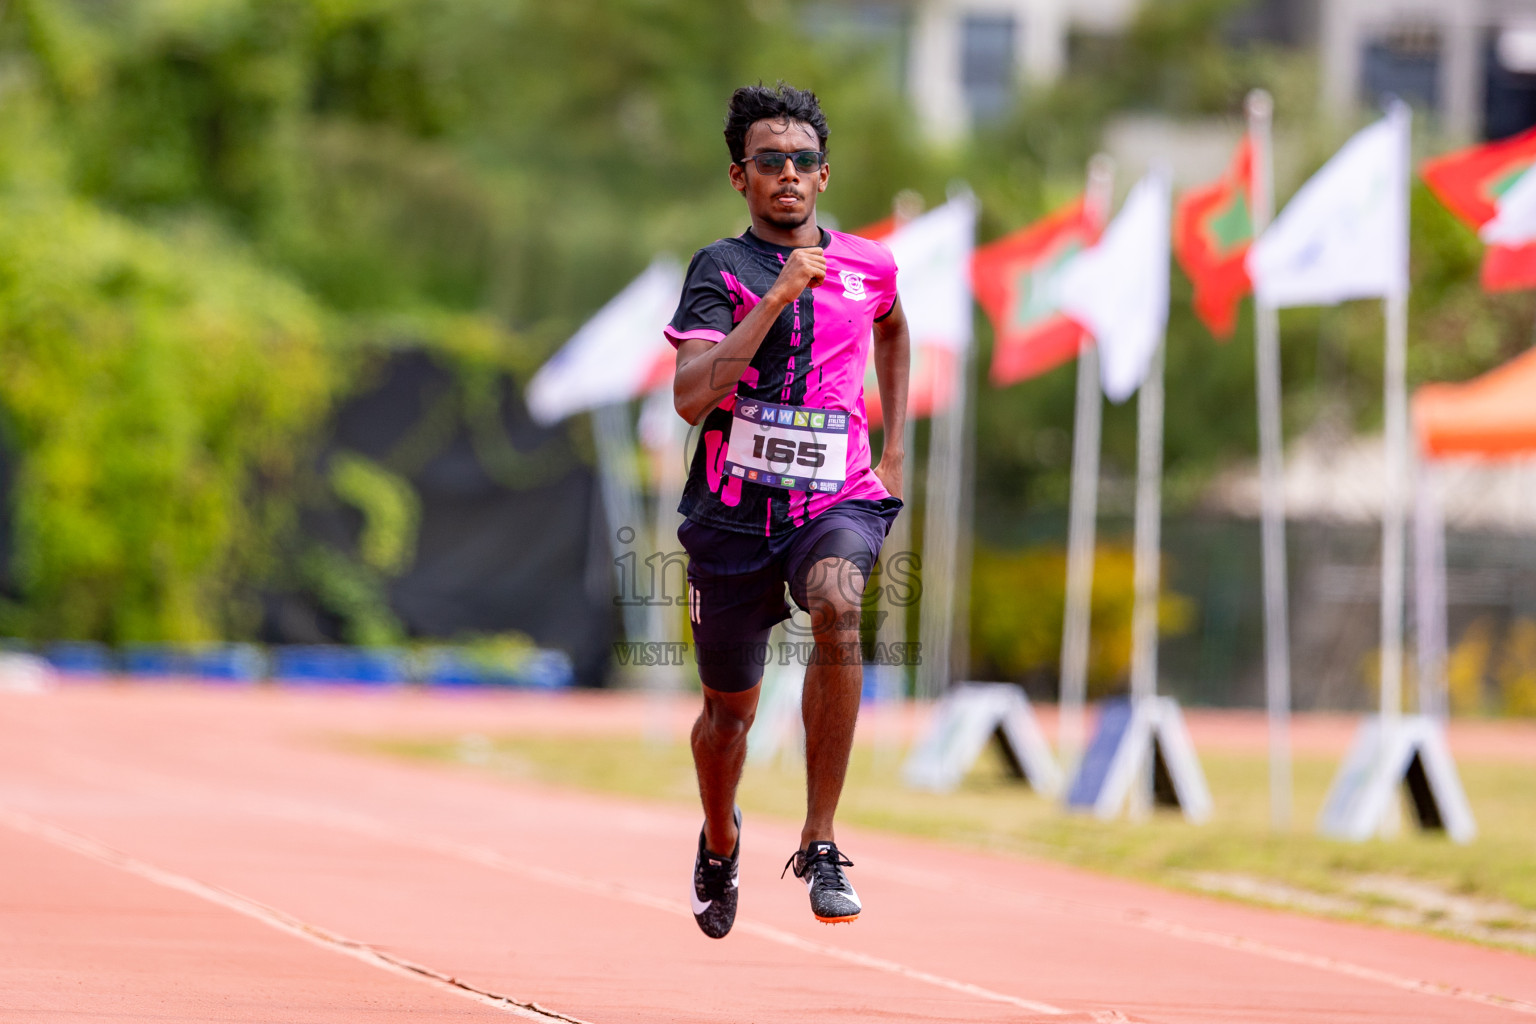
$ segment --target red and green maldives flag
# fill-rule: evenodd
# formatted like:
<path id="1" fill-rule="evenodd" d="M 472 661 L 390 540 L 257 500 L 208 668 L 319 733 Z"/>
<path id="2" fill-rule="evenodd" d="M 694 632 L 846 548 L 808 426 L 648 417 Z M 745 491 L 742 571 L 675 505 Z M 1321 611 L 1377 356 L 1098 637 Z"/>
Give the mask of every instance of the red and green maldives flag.
<path id="1" fill-rule="evenodd" d="M 1503 197 L 1536 161 L 1536 128 L 1507 139 L 1445 155 L 1426 162 L 1420 174 L 1431 190 L 1451 211 L 1475 229 L 1481 229 L 1498 215 Z M 1483 287 L 1489 291 L 1536 287 L 1536 241 L 1523 244 L 1492 244 L 1486 249 L 1482 271 Z"/>
<path id="2" fill-rule="evenodd" d="M 1185 193 L 1176 205 L 1172 243 L 1177 261 L 1194 284 L 1194 310 L 1215 337 L 1225 340 L 1234 332 L 1240 300 L 1253 289 L 1244 261 L 1254 238 L 1251 198 L 1253 191 L 1253 145 L 1246 135 L 1225 175 L 1209 185 Z"/>
<path id="3" fill-rule="evenodd" d="M 1099 230 L 1081 199 L 1035 223 L 978 249 L 972 255 L 972 277 L 975 297 L 993 322 L 995 337 L 990 377 L 994 386 L 1006 386 L 1042 374 L 1075 357 L 1083 345 L 1092 342 L 1086 330 L 1060 312 L 1054 282 L 1060 270 L 1077 254 L 1095 242 Z"/>

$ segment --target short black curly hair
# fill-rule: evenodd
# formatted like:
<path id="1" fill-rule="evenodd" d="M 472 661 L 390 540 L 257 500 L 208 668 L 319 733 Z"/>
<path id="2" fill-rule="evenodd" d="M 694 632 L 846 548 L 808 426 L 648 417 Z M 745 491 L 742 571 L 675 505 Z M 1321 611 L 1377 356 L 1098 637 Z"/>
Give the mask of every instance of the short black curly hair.
<path id="1" fill-rule="evenodd" d="M 801 122 L 811 127 L 817 137 L 820 150 L 826 152 L 829 134 L 826 119 L 814 92 L 797 89 L 780 80 L 774 87 L 767 87 L 760 82 L 756 85 L 738 88 L 731 96 L 725 121 L 724 135 L 733 162 L 739 163 L 746 158 L 745 141 L 749 129 L 754 123 L 764 120 L 788 122 Z"/>

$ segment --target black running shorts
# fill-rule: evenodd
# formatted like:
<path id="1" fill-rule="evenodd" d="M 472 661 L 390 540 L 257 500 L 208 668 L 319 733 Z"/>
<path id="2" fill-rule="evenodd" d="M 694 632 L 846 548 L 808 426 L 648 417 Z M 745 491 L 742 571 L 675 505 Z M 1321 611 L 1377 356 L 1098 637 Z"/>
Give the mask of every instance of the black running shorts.
<path id="1" fill-rule="evenodd" d="M 769 654 L 768 637 L 773 626 L 791 615 L 784 588 L 800 608 L 806 609 L 808 576 L 814 565 L 828 558 L 841 558 L 858 566 L 867 581 L 880 553 L 883 542 L 903 503 L 898 498 L 843 500 L 804 525 L 776 537 L 730 531 L 687 520 L 678 528 L 678 537 L 688 555 L 689 613 L 701 681 L 712 690 L 740 693 L 760 683 Z"/>

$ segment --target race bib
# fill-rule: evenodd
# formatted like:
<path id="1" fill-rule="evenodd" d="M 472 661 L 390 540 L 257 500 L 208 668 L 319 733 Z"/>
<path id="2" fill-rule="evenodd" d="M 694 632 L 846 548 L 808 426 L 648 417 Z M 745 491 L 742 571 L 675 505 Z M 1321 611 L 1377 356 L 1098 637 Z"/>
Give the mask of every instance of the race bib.
<path id="1" fill-rule="evenodd" d="M 834 493 L 842 488 L 846 477 L 849 413 L 775 404 L 737 398 L 724 470 L 728 475 L 782 489 Z"/>

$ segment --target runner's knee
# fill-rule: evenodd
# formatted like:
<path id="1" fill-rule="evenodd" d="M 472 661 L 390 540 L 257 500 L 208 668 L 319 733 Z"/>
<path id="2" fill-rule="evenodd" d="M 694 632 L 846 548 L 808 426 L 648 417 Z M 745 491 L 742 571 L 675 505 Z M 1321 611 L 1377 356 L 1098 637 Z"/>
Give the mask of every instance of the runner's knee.
<path id="1" fill-rule="evenodd" d="M 749 730 L 755 718 L 757 691 L 752 689 L 747 691 L 727 693 L 713 693 L 706 691 L 704 706 L 704 716 L 708 730 L 721 742 L 730 743 L 737 741 Z"/>
<path id="2" fill-rule="evenodd" d="M 817 562 L 806 575 L 805 604 L 810 615 L 812 628 L 817 636 L 833 633 L 857 633 L 859 628 L 865 579 L 864 574 L 857 565 L 844 559 L 830 558 Z"/>

